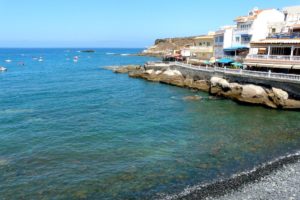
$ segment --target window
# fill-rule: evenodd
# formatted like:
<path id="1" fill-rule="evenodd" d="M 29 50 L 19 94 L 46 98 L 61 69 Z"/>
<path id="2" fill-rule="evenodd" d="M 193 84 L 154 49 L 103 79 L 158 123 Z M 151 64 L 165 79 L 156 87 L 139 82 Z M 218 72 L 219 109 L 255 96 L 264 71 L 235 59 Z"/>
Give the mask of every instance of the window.
<path id="1" fill-rule="evenodd" d="M 224 41 L 224 36 L 220 36 L 219 41 L 219 42 L 223 43 Z"/>
<path id="2" fill-rule="evenodd" d="M 276 33 L 276 28 L 272 28 L 272 33 Z"/>
<path id="3" fill-rule="evenodd" d="M 236 37 L 236 42 L 240 42 L 240 37 Z"/>
<path id="4" fill-rule="evenodd" d="M 295 48 L 293 54 L 295 56 L 300 56 L 300 48 Z"/>
<path id="5" fill-rule="evenodd" d="M 288 21 L 287 20 L 288 13 L 285 13 L 284 16 L 284 21 Z"/>
<path id="6" fill-rule="evenodd" d="M 210 46 L 211 45 L 210 42 L 207 42 L 207 46 Z"/>
<path id="7" fill-rule="evenodd" d="M 271 55 L 284 55 L 288 56 L 291 55 L 291 47 L 272 47 L 271 50 Z"/>

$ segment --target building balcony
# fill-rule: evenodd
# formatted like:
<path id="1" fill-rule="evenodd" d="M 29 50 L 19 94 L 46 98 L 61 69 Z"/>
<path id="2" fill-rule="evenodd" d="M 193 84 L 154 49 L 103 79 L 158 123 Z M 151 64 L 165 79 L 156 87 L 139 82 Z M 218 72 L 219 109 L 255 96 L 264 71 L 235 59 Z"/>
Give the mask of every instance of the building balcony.
<path id="1" fill-rule="evenodd" d="M 239 35 L 249 35 L 252 30 L 253 29 L 240 29 L 236 28 L 238 29 L 234 29 L 234 34 Z"/>
<path id="2" fill-rule="evenodd" d="M 264 63 L 279 64 L 281 63 L 284 64 L 299 65 L 300 63 L 300 56 L 295 56 L 277 55 L 248 55 L 246 58 L 247 61 L 252 61 Z"/>
<path id="3" fill-rule="evenodd" d="M 281 33 L 273 34 L 269 34 L 267 38 L 270 39 L 291 39 L 300 38 L 300 34 L 299 32 L 296 32 L 292 33 Z"/>

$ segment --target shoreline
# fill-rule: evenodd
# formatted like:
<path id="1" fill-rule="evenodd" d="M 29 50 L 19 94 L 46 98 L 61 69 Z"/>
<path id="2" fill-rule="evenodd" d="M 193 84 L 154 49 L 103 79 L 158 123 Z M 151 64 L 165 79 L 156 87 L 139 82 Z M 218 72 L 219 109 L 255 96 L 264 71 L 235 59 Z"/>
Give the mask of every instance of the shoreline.
<path id="1" fill-rule="evenodd" d="M 159 197 L 159 199 L 166 200 L 196 200 L 200 199 L 215 200 L 219 198 L 223 200 L 232 199 L 262 199 L 259 197 L 257 198 L 253 195 L 269 195 L 260 184 L 266 184 L 262 181 L 269 180 L 270 184 L 275 184 L 275 186 L 270 188 L 270 190 L 283 191 L 281 195 L 283 195 L 286 188 L 280 187 L 271 181 L 275 180 L 279 180 L 288 184 L 288 177 L 284 175 L 289 172 L 285 170 L 290 167 L 292 169 L 299 169 L 299 174 L 293 176 L 300 180 L 300 151 L 296 152 L 297 153 L 282 156 L 271 161 L 259 165 L 252 170 L 236 174 L 227 179 L 219 180 L 213 180 L 213 182 L 194 186 L 186 188 L 185 190 L 178 194 L 173 194 Z M 229 96 L 227 96 L 229 89 L 228 85 L 233 84 L 235 87 L 240 84 L 234 83 L 230 83 L 223 79 L 217 77 L 217 80 L 198 80 L 198 82 L 182 76 L 180 70 L 171 70 L 165 66 L 161 66 L 157 69 L 148 69 L 144 66 L 134 65 L 129 65 L 131 66 L 107 67 L 105 69 L 111 70 L 116 73 L 128 74 L 131 78 L 141 78 L 150 81 L 158 82 L 166 84 L 209 92 L 211 94 L 217 96 L 226 97 L 241 103 L 245 103 L 255 105 L 262 105 L 270 107 L 261 103 L 239 101 Z M 268 90 L 260 86 L 253 85 L 253 87 L 260 87 L 264 91 Z M 290 197 L 287 192 L 284 197 Z M 284 99 L 276 99 L 279 101 L 284 101 Z M 271 89 L 275 92 L 279 89 Z M 283 109 L 279 107 L 274 107 L 272 108 Z M 273 195 L 277 197 L 281 194 L 279 194 Z M 278 200 L 283 198 L 272 198 Z M 251 187 L 255 187 L 257 188 L 252 190 Z M 228 89 L 224 91 L 224 87 Z M 282 174 L 277 175 L 277 172 Z M 298 108 L 293 110 L 298 110 Z"/>
<path id="2" fill-rule="evenodd" d="M 228 195 L 232 195 L 233 198 L 236 198 L 235 193 L 244 188 L 248 189 L 251 184 L 257 184 L 261 183 L 263 178 L 267 178 L 270 176 L 276 176 L 276 172 L 282 171 L 281 172 L 285 173 L 285 167 L 292 167 L 295 165 L 297 168 L 300 163 L 300 152 L 295 153 L 280 157 L 274 160 L 260 165 L 249 171 L 234 175 L 230 178 L 225 180 L 221 180 L 206 184 L 204 184 L 187 188 L 181 193 L 164 197 L 162 200 L 190 200 L 207 199 L 212 200 L 216 199 L 221 198 L 227 199 Z M 244 194 L 252 199 L 251 194 Z M 300 179 L 300 172 L 296 178 Z M 285 190 L 285 188 L 277 188 L 280 189 Z M 264 190 L 264 187 L 259 189 Z M 255 192 L 253 191 L 247 191 L 250 192 Z"/>
<path id="3" fill-rule="evenodd" d="M 159 65 L 154 64 L 141 66 L 139 65 L 114 66 L 108 67 L 104 67 L 104 69 L 110 70 L 116 73 L 128 74 L 129 77 L 134 78 L 140 78 L 148 81 L 161 83 L 186 88 L 207 92 L 212 95 L 225 98 L 230 99 L 239 103 L 251 105 L 258 105 L 273 109 L 288 110 L 300 110 L 300 100 L 292 97 L 294 96 L 285 90 L 281 89 L 280 85 L 276 86 L 272 86 L 272 84 L 268 86 L 255 83 L 255 81 L 250 79 L 248 83 L 233 82 L 228 79 L 217 74 L 212 74 L 208 72 L 200 72 L 194 69 L 186 69 L 179 66 L 175 67 L 164 63 L 157 64 Z"/>

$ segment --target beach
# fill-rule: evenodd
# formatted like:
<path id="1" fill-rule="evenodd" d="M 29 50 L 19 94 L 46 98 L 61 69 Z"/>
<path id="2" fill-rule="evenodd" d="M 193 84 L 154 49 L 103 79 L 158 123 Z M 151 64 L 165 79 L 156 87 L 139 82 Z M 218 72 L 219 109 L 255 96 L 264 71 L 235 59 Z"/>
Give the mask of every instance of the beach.
<path id="1" fill-rule="evenodd" d="M 300 161 L 294 164 L 285 165 L 283 168 L 273 172 L 269 175 L 263 178 L 259 181 L 244 186 L 236 191 L 230 193 L 218 198 L 207 198 L 207 200 L 231 200 L 242 199 L 246 200 L 263 199 L 267 199 L 280 200 L 284 199 L 293 200 L 298 200 L 300 197 L 299 187 L 300 183 Z"/>

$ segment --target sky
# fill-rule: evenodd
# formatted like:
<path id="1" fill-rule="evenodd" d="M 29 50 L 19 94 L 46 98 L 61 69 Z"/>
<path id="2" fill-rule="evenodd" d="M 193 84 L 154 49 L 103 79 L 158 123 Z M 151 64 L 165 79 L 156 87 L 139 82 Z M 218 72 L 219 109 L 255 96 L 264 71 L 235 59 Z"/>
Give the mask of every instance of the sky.
<path id="1" fill-rule="evenodd" d="M 300 0 L 210 0 L 206 1 L 198 0 L 0 0 L 0 19 L 1 24 L 0 33 L 0 47 L 68 47 L 100 47 L 143 48 L 152 45 L 155 39 L 160 38 L 191 36 L 204 34 L 210 31 L 217 30 L 220 26 L 234 24 L 233 19 L 237 16 L 246 15 L 252 8 L 257 7 L 262 9 L 273 8 L 279 8 L 296 5 L 300 5 Z"/>

